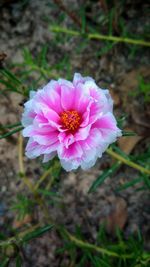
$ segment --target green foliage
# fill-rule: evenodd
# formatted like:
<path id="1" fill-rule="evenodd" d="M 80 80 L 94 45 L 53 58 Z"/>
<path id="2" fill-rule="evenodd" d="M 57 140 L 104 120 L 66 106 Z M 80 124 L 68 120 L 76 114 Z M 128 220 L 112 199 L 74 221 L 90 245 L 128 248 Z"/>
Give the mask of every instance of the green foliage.
<path id="1" fill-rule="evenodd" d="M 113 267 L 117 266 L 122 267 L 132 267 L 143 266 L 147 267 L 150 262 L 150 253 L 144 252 L 143 242 L 142 238 L 139 232 L 135 235 L 131 235 L 127 240 L 119 229 L 116 230 L 115 242 L 108 238 L 106 231 L 104 226 L 101 226 L 97 234 L 96 244 L 89 246 L 87 245 L 90 244 L 86 242 L 81 232 L 79 235 L 79 228 L 75 235 L 76 239 L 72 241 L 68 240 L 68 238 L 62 230 L 62 235 L 66 240 L 62 249 L 57 250 L 57 253 L 62 253 L 67 252 L 70 258 L 70 262 L 76 266 L 81 267 L 87 266 L 98 267 L 100 266 L 105 267 Z M 103 252 L 98 253 L 98 249 L 102 249 Z"/>
<path id="2" fill-rule="evenodd" d="M 21 131 L 23 128 L 21 125 L 21 123 L 14 123 L 16 124 L 2 125 L 0 123 L 0 139 L 2 139 L 10 136 L 17 132 Z M 9 129 L 14 129 L 10 131 Z"/>
<path id="3" fill-rule="evenodd" d="M 102 174 L 94 181 L 90 187 L 89 191 L 88 192 L 90 193 L 96 191 L 97 187 L 102 185 L 102 184 L 105 180 L 108 177 L 112 176 L 120 166 L 120 162 L 117 162 L 115 163 L 110 167 L 109 168 L 104 170 Z"/>
<path id="4" fill-rule="evenodd" d="M 22 259 L 20 255 L 19 254 L 16 258 L 16 267 L 22 267 Z"/>
<path id="5" fill-rule="evenodd" d="M 147 80 L 147 83 L 142 76 L 139 76 L 138 79 L 138 87 L 132 92 L 130 92 L 130 96 L 135 97 L 140 97 L 142 96 L 144 100 L 144 103 L 147 104 L 150 102 L 150 84 Z"/>
<path id="6" fill-rule="evenodd" d="M 22 80 L 21 80 L 12 72 L 6 69 L 2 69 L 1 71 L 0 69 L 0 85 L 1 83 L 4 87 L 5 88 L 1 90 L 0 93 L 5 93 L 3 92 L 9 91 L 21 94 L 26 94 L 26 89 L 24 85 L 23 84 Z"/>
<path id="7" fill-rule="evenodd" d="M 44 226 L 40 227 L 39 227 L 36 229 L 30 232 L 29 232 L 23 236 L 21 241 L 22 243 L 26 243 L 35 238 L 38 238 L 39 237 L 50 230 L 55 226 L 51 224 L 47 225 Z"/>
<path id="8" fill-rule="evenodd" d="M 5 133 L 1 135 L 0 134 L 0 139 L 6 138 L 16 133 L 21 131 L 23 128 L 22 126 L 19 127 L 11 131 Z M 4 129 L 5 128 L 3 125 L 1 129 Z"/>
<path id="9" fill-rule="evenodd" d="M 10 262 L 9 258 L 5 257 L 2 259 L 0 265 L 1 263 L 0 267 L 8 267 L 9 262 Z"/>
<path id="10" fill-rule="evenodd" d="M 12 204 L 11 209 L 15 211 L 17 211 L 17 217 L 20 221 L 21 220 L 24 218 L 26 214 L 32 214 L 35 204 L 35 201 L 34 201 L 28 197 L 21 194 L 19 194 L 18 193 L 16 202 Z"/>
<path id="11" fill-rule="evenodd" d="M 139 94 L 143 94 L 144 98 L 145 103 L 146 102 L 150 102 L 150 83 L 147 82 L 147 84 L 142 76 L 139 76 L 139 85 L 138 90 L 139 88 Z"/>

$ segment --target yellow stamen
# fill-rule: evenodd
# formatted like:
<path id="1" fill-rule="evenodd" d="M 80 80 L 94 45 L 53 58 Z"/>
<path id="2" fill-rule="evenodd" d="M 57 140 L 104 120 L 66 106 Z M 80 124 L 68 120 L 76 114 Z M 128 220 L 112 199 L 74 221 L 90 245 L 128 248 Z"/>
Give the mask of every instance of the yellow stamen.
<path id="1" fill-rule="evenodd" d="M 66 111 L 62 112 L 61 117 L 60 115 L 62 123 L 64 127 L 71 131 L 73 131 L 77 130 L 77 129 L 79 126 L 81 122 L 81 118 L 79 114 L 76 110 L 72 110 L 70 111 Z"/>

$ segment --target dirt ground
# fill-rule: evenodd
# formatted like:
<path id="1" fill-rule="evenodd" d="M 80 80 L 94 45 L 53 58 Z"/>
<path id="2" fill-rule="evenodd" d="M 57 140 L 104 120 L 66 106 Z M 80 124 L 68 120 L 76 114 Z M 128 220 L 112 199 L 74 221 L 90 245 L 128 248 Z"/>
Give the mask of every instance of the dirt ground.
<path id="1" fill-rule="evenodd" d="M 118 116 L 127 113 L 127 117 L 124 127 L 137 132 L 142 138 L 137 141 L 126 141 L 126 145 L 120 144 L 124 147 L 129 146 L 133 154 L 137 155 L 148 148 L 148 144 L 149 118 L 150 114 L 148 108 L 144 103 L 142 98 L 130 96 L 129 92 L 137 88 L 138 84 L 138 74 L 143 75 L 147 79 L 150 73 L 148 69 L 148 53 L 146 49 L 140 50 L 133 58 L 129 56 L 128 51 L 123 44 L 116 45 L 109 53 L 99 56 L 94 53 L 101 48 L 101 44 L 96 41 L 91 41 L 89 45 L 85 46 L 81 53 L 76 53 L 76 49 L 80 44 L 81 40 L 77 38 L 73 38 L 57 45 L 53 41 L 54 37 L 54 33 L 50 32 L 49 25 L 53 22 L 60 12 L 59 8 L 52 6 L 52 1 L 44 0 L 29 0 L 24 6 L 18 1 L 8 1 L 7 5 L 0 4 L 0 36 L 0 50 L 6 53 L 7 57 L 5 61 L 6 66 L 11 63 L 22 62 L 22 48 L 27 46 L 34 56 L 39 52 L 42 45 L 48 43 L 48 61 L 51 66 L 61 61 L 64 55 L 69 55 L 71 68 L 71 73 L 78 72 L 92 76 L 100 87 L 105 88 L 106 86 L 110 89 L 114 102 L 115 114 Z M 126 237 L 133 233 L 139 228 L 144 238 L 146 249 L 150 249 L 150 214 L 148 205 L 150 198 L 148 191 L 136 191 L 136 185 L 123 191 L 116 192 L 116 188 L 125 182 L 130 181 L 138 176 L 138 172 L 126 166 L 121 167 L 114 177 L 106 179 L 103 185 L 100 186 L 94 194 L 87 194 L 88 190 L 92 182 L 101 174 L 104 169 L 112 164 L 112 159 L 105 153 L 103 158 L 98 160 L 95 166 L 88 171 L 84 171 L 80 170 L 68 173 L 62 172 L 60 176 L 59 188 L 59 192 L 62 197 L 61 203 L 55 206 L 51 206 L 50 213 L 58 223 L 64 223 L 69 230 L 73 232 L 75 228 L 78 224 L 89 241 L 94 241 L 96 238 L 96 233 L 99 226 L 105 218 L 109 221 L 108 232 L 112 236 L 116 222 L 122 229 Z M 18 149 L 17 140 L 18 136 L 16 133 L 11 140 L 1 140 L 0 145 L 0 230 L 9 235 L 11 234 L 9 229 L 4 226 L 7 224 L 14 224 L 15 219 L 14 214 L 9 208 L 17 193 L 20 192 L 20 182 L 18 176 Z M 50 267 L 68 266 L 68 262 L 67 255 L 63 256 L 58 256 L 55 249 L 62 247 L 62 243 L 61 238 L 53 231 L 29 243 L 25 251 L 24 267 Z M 8 124 L 17 122 L 21 119 L 22 107 L 20 104 L 23 98 L 16 94 L 11 94 L 6 97 L 0 96 L 0 123 Z M 138 10 L 132 8 L 129 14 L 129 26 L 134 32 L 134 27 L 140 33 L 142 23 L 146 23 L 142 10 L 137 22 Z M 39 160 L 29 160 L 24 158 L 27 173 L 30 178 L 38 179 L 40 173 L 39 164 Z M 71 0 L 64 1 L 72 6 L 77 10 L 83 1 Z M 62 24 L 64 26 L 71 26 L 71 20 L 66 17 Z M 97 1 L 93 1 L 93 12 L 97 12 Z M 41 215 L 40 211 L 36 214 L 40 219 Z M 65 70 L 61 72 L 65 79 Z M 15 266 L 12 262 L 12 267 Z"/>

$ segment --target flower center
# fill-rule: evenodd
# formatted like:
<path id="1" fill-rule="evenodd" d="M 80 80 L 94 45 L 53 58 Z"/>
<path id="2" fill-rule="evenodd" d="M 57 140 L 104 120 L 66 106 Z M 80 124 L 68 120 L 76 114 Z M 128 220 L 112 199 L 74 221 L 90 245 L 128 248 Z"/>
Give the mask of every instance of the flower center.
<path id="1" fill-rule="evenodd" d="M 79 126 L 81 122 L 81 118 L 77 111 L 76 110 L 72 110 L 70 111 L 66 111 L 62 112 L 61 117 L 60 115 L 62 123 L 64 127 L 71 131 L 73 131 L 77 130 L 77 129 Z"/>

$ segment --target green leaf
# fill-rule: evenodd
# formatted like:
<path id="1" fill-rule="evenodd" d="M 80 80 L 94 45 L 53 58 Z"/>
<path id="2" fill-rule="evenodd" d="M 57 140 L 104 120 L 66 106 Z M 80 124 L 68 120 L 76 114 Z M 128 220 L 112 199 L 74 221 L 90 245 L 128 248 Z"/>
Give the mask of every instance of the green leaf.
<path id="1" fill-rule="evenodd" d="M 5 125 L 0 125 L 0 129 L 9 129 L 19 126 L 21 126 L 21 123 L 19 122 L 17 123 Z"/>
<path id="2" fill-rule="evenodd" d="M 9 263 L 9 259 L 7 258 L 5 258 L 5 260 L 4 258 L 0 264 L 0 267 L 7 267 Z"/>
<path id="3" fill-rule="evenodd" d="M 86 33 L 86 19 L 85 12 L 85 8 L 82 6 L 80 9 L 81 23 L 81 32 L 82 34 Z"/>
<path id="4" fill-rule="evenodd" d="M 135 179 L 120 186 L 116 191 L 121 191 L 126 189 L 136 184 L 141 182 L 143 180 L 142 177 L 139 177 Z"/>
<path id="5" fill-rule="evenodd" d="M 112 8 L 109 13 L 109 31 L 108 35 L 113 35 L 113 21 L 115 13 L 115 8 Z"/>
<path id="6" fill-rule="evenodd" d="M 146 175 L 143 174 L 143 179 L 145 183 L 145 184 L 148 188 L 149 190 L 150 188 L 150 178 Z"/>
<path id="7" fill-rule="evenodd" d="M 99 186 L 104 182 L 107 177 L 112 175 L 118 168 L 120 166 L 120 162 L 117 162 L 113 164 L 109 169 L 105 170 L 104 171 L 92 184 L 88 192 L 89 193 L 94 192 L 97 188 Z"/>
<path id="8" fill-rule="evenodd" d="M 48 46 L 46 45 L 44 45 L 43 48 L 42 47 L 40 54 L 39 52 L 38 61 L 38 65 L 41 67 L 45 67 L 47 64 L 46 57 L 48 49 Z"/>
<path id="9" fill-rule="evenodd" d="M 116 42 L 113 42 L 111 43 L 107 41 L 105 41 L 105 43 L 104 47 L 101 48 L 96 54 L 97 56 L 101 56 L 107 54 L 116 44 Z"/>
<path id="10" fill-rule="evenodd" d="M 26 214 L 32 214 L 33 212 L 33 210 L 35 206 L 35 201 L 34 201 L 28 197 L 23 195 L 24 194 L 18 194 L 17 197 L 16 201 L 12 204 L 11 209 L 17 211 L 17 220 L 23 220 Z"/>
<path id="11" fill-rule="evenodd" d="M 28 48 L 24 48 L 23 50 L 23 54 L 24 60 L 26 63 L 30 65 L 31 63 L 31 66 L 34 62 L 31 54 Z"/>
<path id="12" fill-rule="evenodd" d="M 137 136 L 137 134 L 133 132 L 129 131 L 130 132 L 126 131 L 122 131 L 122 136 Z"/>
<path id="13" fill-rule="evenodd" d="M 22 85 L 22 82 L 16 77 L 17 76 L 13 74 L 13 73 L 6 69 L 2 70 L 1 71 L 2 75 L 6 77 L 7 79 L 11 81 L 16 85 Z"/>
<path id="14" fill-rule="evenodd" d="M 2 139 L 10 136 L 17 132 L 21 131 L 23 128 L 24 127 L 20 127 L 16 129 L 2 135 L 0 135 L 0 139 Z"/>
<path id="15" fill-rule="evenodd" d="M 20 255 L 18 255 L 16 259 L 16 267 L 21 267 L 22 265 L 22 259 Z"/>
<path id="16" fill-rule="evenodd" d="M 31 232 L 26 234 L 22 239 L 23 242 L 27 242 L 33 239 L 34 238 L 36 238 L 42 235 L 53 228 L 55 226 L 51 224 L 49 225 L 45 225 L 47 226 L 40 227 L 35 230 Z"/>
<path id="17" fill-rule="evenodd" d="M 62 196 L 60 196 L 57 192 L 53 192 L 45 189 L 38 189 L 38 192 L 44 195 L 45 196 L 53 197 L 58 198 L 62 198 Z"/>

